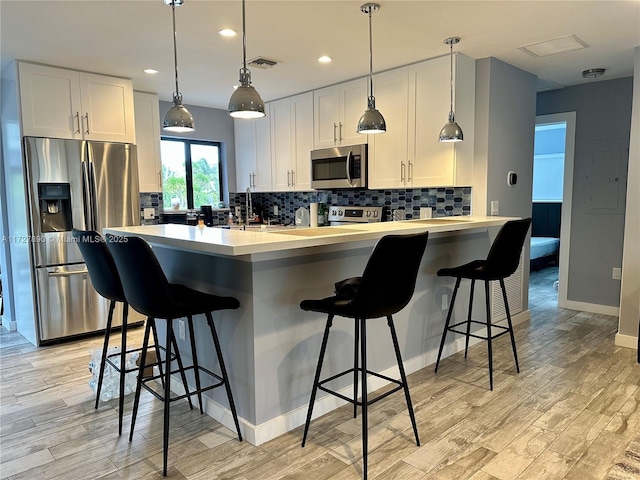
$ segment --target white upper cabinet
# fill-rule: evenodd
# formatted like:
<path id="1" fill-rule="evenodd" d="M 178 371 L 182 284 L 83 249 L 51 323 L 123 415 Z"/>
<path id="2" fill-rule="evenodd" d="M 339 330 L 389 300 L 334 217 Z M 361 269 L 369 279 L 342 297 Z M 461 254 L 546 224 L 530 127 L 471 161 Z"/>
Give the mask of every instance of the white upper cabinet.
<path id="1" fill-rule="evenodd" d="M 341 145 L 351 145 L 363 143 L 367 143 L 367 136 L 356 133 L 357 123 L 367 107 L 367 79 L 363 78 L 313 91 L 314 103 L 314 148 L 323 148 Z"/>
<path id="2" fill-rule="evenodd" d="M 234 119 L 235 152 L 236 160 L 236 192 L 245 192 L 249 187 L 252 191 L 265 192 L 272 190 L 271 171 L 271 133 L 269 116 L 270 104 L 266 103 L 264 108 L 268 116 L 256 119 Z"/>
<path id="3" fill-rule="evenodd" d="M 272 189 L 275 191 L 310 190 L 310 152 L 313 147 L 313 96 L 311 92 L 272 102 L 270 110 L 271 129 L 272 167 Z"/>
<path id="4" fill-rule="evenodd" d="M 374 91 L 378 108 L 385 118 L 387 125 L 386 134 L 373 135 L 369 142 L 369 159 L 368 186 L 373 189 L 386 188 L 405 188 L 462 185 L 470 185 L 472 172 L 474 116 L 475 106 L 475 61 L 457 53 L 454 58 L 454 108 L 456 119 L 464 132 L 464 141 L 456 143 L 438 143 L 438 135 L 448 118 L 450 98 L 450 65 L 448 56 L 437 58 L 374 76 Z"/>
<path id="5" fill-rule="evenodd" d="M 71 139 L 81 139 L 114 142 L 135 143 L 135 129 L 133 91 L 131 80 L 20 62 L 18 66 L 23 135 Z"/>
<path id="6" fill-rule="evenodd" d="M 160 144 L 160 125 L 158 96 L 152 93 L 134 92 L 135 129 L 136 137 L 138 167 L 140 188 L 140 192 L 162 192 Z"/>

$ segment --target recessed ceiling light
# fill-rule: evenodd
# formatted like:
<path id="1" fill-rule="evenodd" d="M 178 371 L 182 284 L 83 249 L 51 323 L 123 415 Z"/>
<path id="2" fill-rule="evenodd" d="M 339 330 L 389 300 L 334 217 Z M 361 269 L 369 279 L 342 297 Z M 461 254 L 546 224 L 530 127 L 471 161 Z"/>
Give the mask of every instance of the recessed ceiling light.
<path id="1" fill-rule="evenodd" d="M 150 68 L 146 68 L 148 69 L 144 69 L 144 73 L 152 75 L 158 73 L 158 70 Z"/>
<path id="2" fill-rule="evenodd" d="M 323 63 L 330 63 L 332 60 L 332 58 L 328 56 L 324 55 L 318 58 L 318 62 Z"/>
<path id="3" fill-rule="evenodd" d="M 218 34 L 221 36 L 226 37 L 232 37 L 236 35 L 236 31 L 235 31 L 231 29 L 223 29 L 219 31 L 218 30 Z"/>

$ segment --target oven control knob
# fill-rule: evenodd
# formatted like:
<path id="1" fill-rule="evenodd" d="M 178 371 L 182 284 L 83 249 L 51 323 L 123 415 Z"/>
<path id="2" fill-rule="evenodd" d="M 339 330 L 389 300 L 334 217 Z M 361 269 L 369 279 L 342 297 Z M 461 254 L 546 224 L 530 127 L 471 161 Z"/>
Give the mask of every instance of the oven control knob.
<path id="1" fill-rule="evenodd" d="M 371 216 L 371 211 L 366 211 L 366 216 L 369 217 Z"/>
<path id="2" fill-rule="evenodd" d="M 336 215 L 336 211 L 335 209 L 331 211 L 331 215 L 334 216 Z"/>
<path id="3" fill-rule="evenodd" d="M 377 217 L 378 217 L 378 211 L 374 211 L 373 214 L 374 218 Z"/>
<path id="4" fill-rule="evenodd" d="M 338 210 L 338 215 L 341 216 L 343 215 L 343 211 L 342 210 Z"/>

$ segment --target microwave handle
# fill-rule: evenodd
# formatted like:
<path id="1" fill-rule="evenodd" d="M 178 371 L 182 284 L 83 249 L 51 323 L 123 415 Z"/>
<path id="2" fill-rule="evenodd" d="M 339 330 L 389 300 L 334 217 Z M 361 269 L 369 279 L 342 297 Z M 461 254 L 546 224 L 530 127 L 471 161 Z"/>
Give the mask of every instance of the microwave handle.
<path id="1" fill-rule="evenodd" d="M 348 184 L 352 187 L 354 186 L 351 176 L 351 168 L 352 150 L 349 150 L 347 154 L 346 163 L 346 172 L 347 180 Z"/>

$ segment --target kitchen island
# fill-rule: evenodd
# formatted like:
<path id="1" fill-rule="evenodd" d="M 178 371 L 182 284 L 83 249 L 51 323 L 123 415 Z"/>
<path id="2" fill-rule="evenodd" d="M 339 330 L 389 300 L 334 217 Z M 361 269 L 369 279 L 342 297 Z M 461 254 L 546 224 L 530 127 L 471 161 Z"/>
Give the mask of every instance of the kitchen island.
<path id="1" fill-rule="evenodd" d="M 299 303 L 304 299 L 331 296 L 334 282 L 361 274 L 377 240 L 387 234 L 407 234 L 429 230 L 429 238 L 412 301 L 394 317 L 406 371 L 410 373 L 434 363 L 453 286 L 451 279 L 436 277 L 437 269 L 485 257 L 498 228 L 511 218 L 504 217 L 464 216 L 330 227 L 238 230 L 179 225 L 159 225 L 105 229 L 106 233 L 141 236 L 150 243 L 170 281 L 219 295 L 230 295 L 239 299 L 241 306 L 238 310 L 216 312 L 214 318 L 221 340 L 243 434 L 252 443 L 258 445 L 304 423 L 325 320 L 325 315 L 300 310 Z M 335 318 L 322 374 L 327 376 L 349 368 L 353 361 L 353 319 Z M 371 320 L 368 327 L 369 365 L 372 370 L 394 377 L 398 374 L 385 320 Z M 224 393 L 213 390 L 205 402 L 205 412 L 231 428 L 233 424 Z M 196 332 L 200 364 L 215 370 L 215 357 L 204 329 L 202 336 Z M 330 395 L 317 398 L 314 415 L 319 416 L 341 405 L 342 401 Z M 463 342 L 451 339 L 442 355 L 447 356 L 459 350 Z M 346 377 L 334 385 L 348 396 L 352 389 Z M 515 322 L 529 318 L 526 309 L 513 308 Z M 189 357 L 189 341 L 178 340 L 183 357 Z M 465 301 L 456 305 L 456 315 L 466 316 Z M 520 289 L 515 292 L 516 304 L 522 305 L 522 279 L 520 275 Z M 374 376 L 369 387 L 376 390 L 385 384 Z M 480 300 L 475 317 L 482 319 L 484 311 Z M 462 285 L 462 299 L 468 292 L 468 285 Z M 207 324 L 196 320 L 196 331 Z M 397 252 L 397 261 L 403 261 L 403 252 Z"/>

